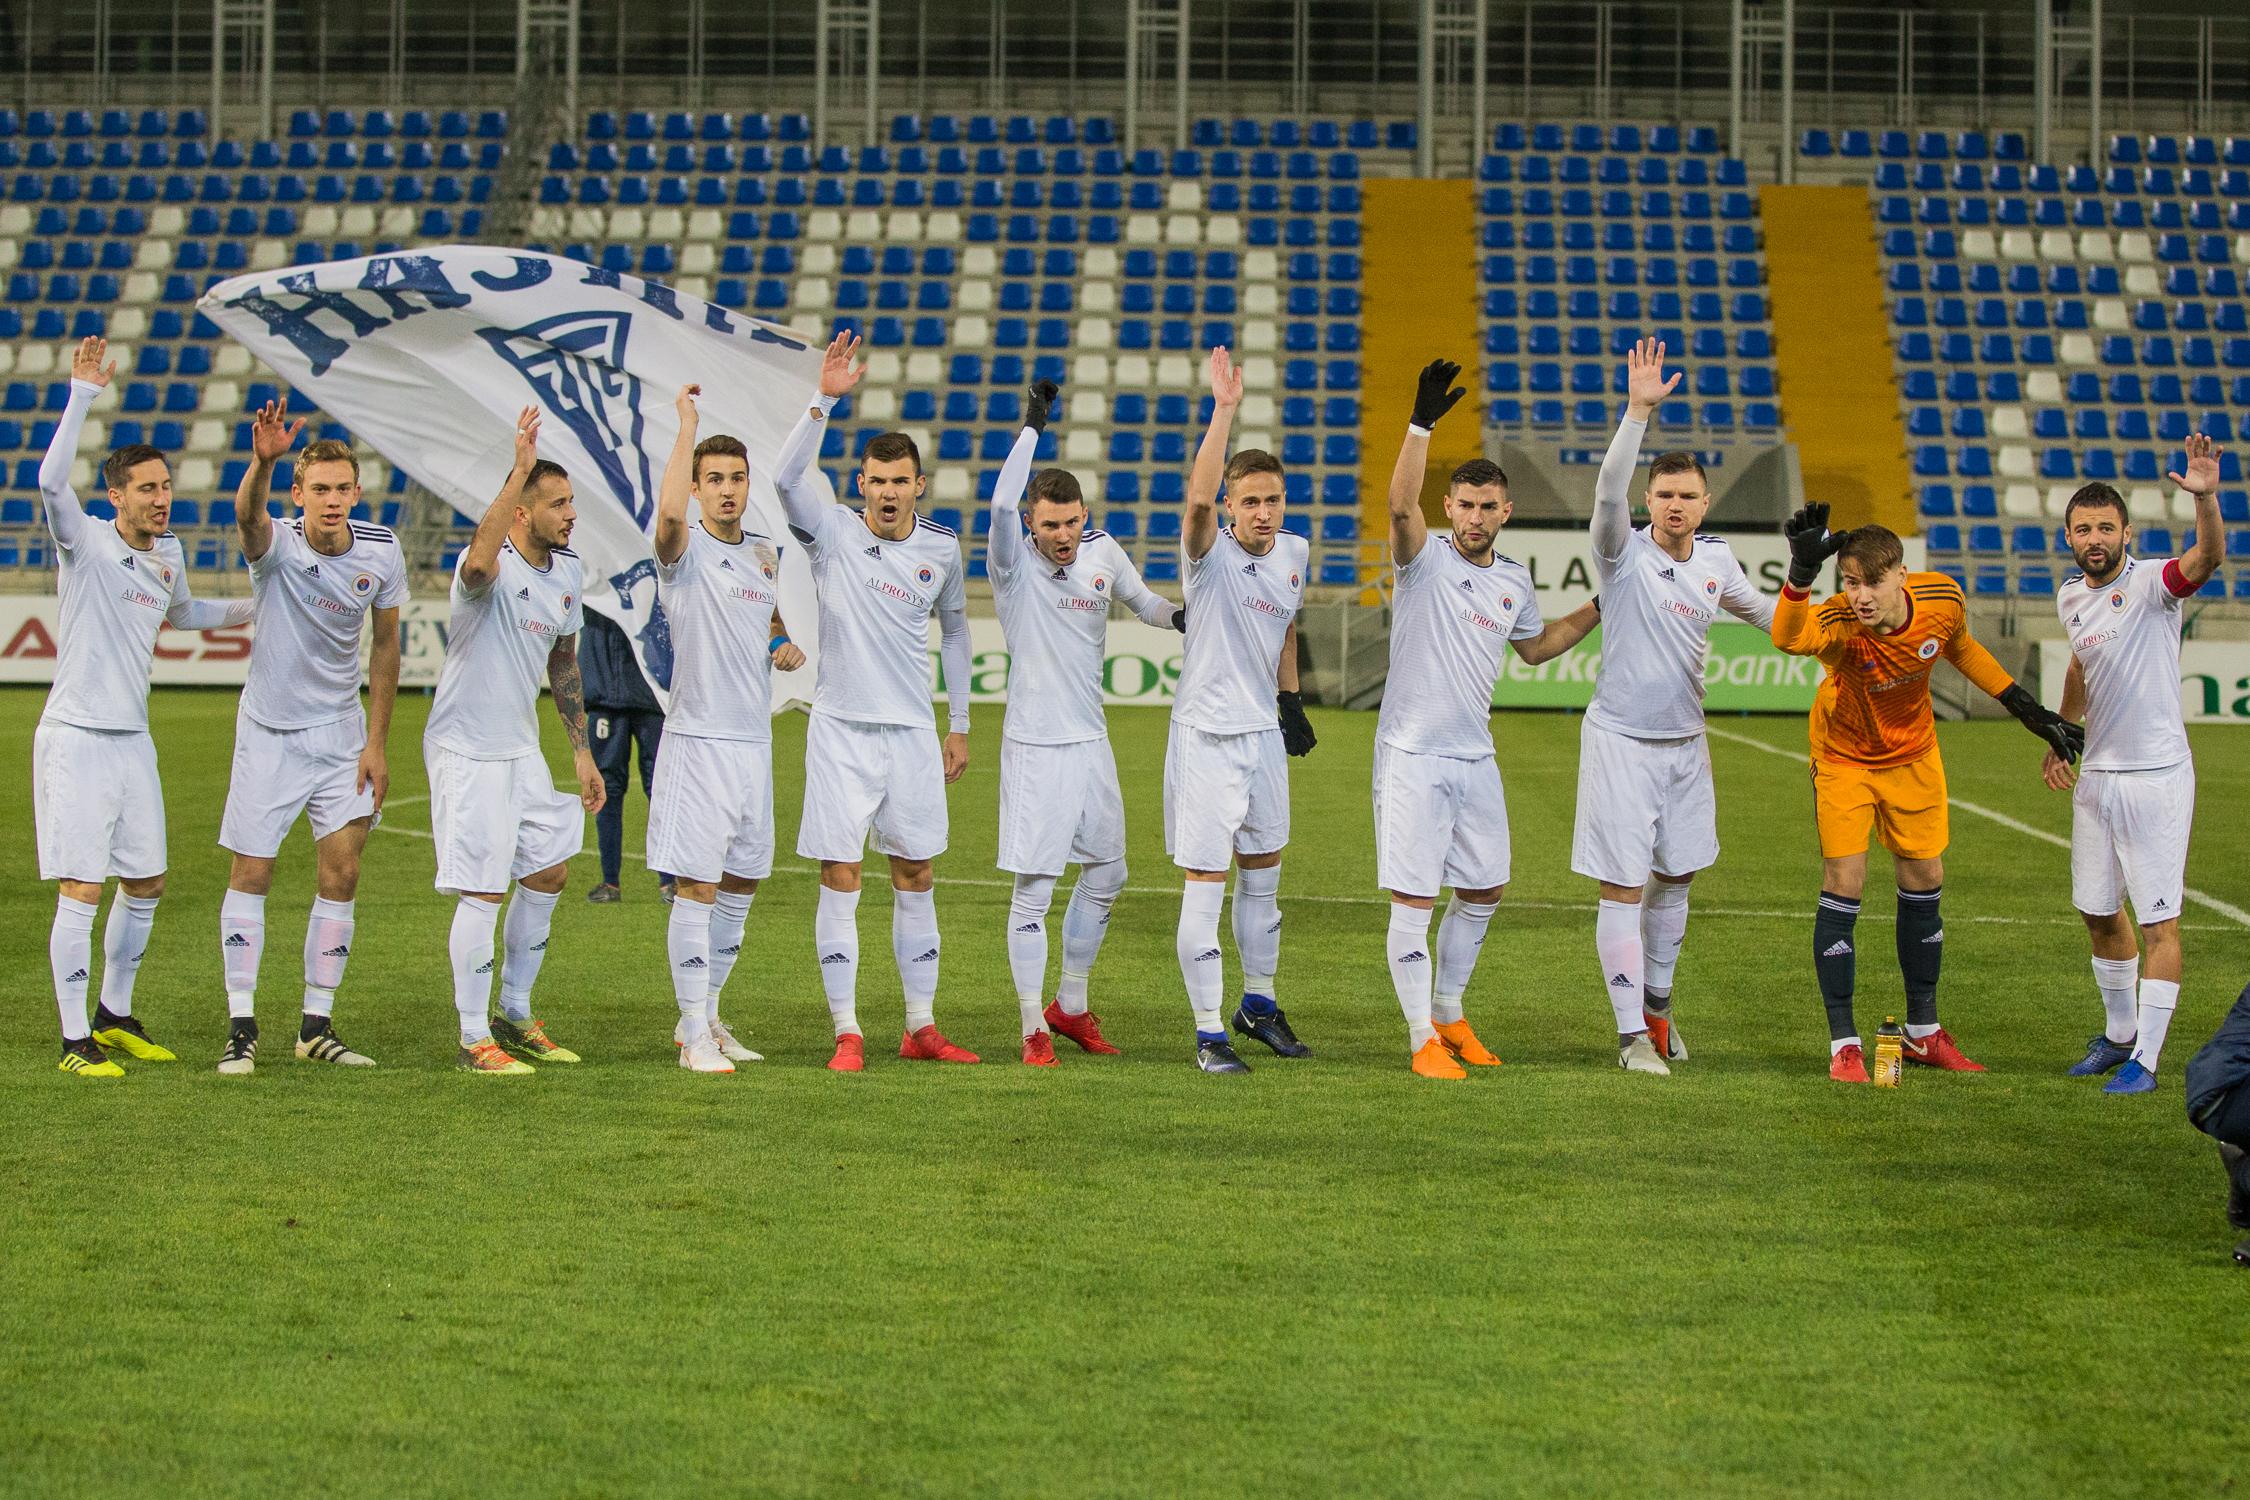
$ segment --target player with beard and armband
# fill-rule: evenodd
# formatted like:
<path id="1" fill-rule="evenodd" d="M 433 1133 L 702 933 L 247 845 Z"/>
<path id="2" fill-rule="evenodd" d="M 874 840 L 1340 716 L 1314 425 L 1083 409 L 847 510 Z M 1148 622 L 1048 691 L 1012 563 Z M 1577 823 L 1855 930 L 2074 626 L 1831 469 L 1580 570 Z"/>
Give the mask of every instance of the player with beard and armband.
<path id="1" fill-rule="evenodd" d="M 2179 691 L 2183 604 L 2215 575 L 2223 556 L 2223 522 L 2218 501 L 2219 456 L 2207 435 L 2189 437 L 2183 470 L 2168 477 L 2194 499 L 2196 543 L 2178 558 L 2160 562 L 2131 556 L 2133 531 L 2120 493 L 2099 481 L 2079 489 L 2066 505 L 2063 530 L 2079 568 L 2058 589 L 2057 608 L 2072 649 L 2060 713 L 2085 725 L 2085 753 L 2074 778 L 2069 764 L 2050 752 L 2042 769 L 2049 787 L 2072 792 L 2072 899 L 2088 929 L 2105 1022 L 2069 1075 L 2091 1077 L 2118 1070 L 2103 1091 L 2122 1095 L 2151 1092 L 2183 974 L 2179 923 L 2196 782 Z"/>
<path id="2" fill-rule="evenodd" d="M 1432 429 L 1465 392 L 1452 384 L 1461 366 L 1441 359 L 1425 367 L 1388 490 L 1391 547 L 1396 570 L 1388 671 L 1377 727 L 1372 776 L 1378 882 L 1390 895 L 1386 958 L 1408 1030 L 1411 1070 L 1430 1079 L 1465 1079 L 1463 1063 L 1496 1067 L 1500 1062 L 1464 1019 L 1463 1000 L 1491 920 L 1510 877 L 1511 853 L 1506 800 L 1490 728 L 1494 692 L 1508 649 L 1532 666 L 1570 651 L 1594 627 L 1599 615 L 1590 601 L 1562 619 L 1542 622 L 1529 569 L 1493 549 L 1512 510 L 1505 473 L 1488 459 L 1472 459 L 1453 470 L 1443 502 L 1450 535 L 1430 538 L 1421 500 Z M 1430 918 L 1441 886 L 1454 890 L 1431 961 Z"/>
<path id="3" fill-rule="evenodd" d="M 579 1055 L 555 1043 L 532 1013 L 531 992 L 546 955 L 554 909 L 567 879 L 568 863 L 583 848 L 585 815 L 599 812 L 607 793 L 589 746 L 576 639 L 583 623 L 582 564 L 567 544 L 575 524 L 574 489 L 562 466 L 536 457 L 540 412 L 526 407 L 517 420 L 514 466 L 457 563 L 451 587 L 447 651 L 423 740 L 437 858 L 436 887 L 457 897 L 448 946 L 461 1046 L 457 1064 L 464 1071 L 500 1076 L 532 1073 L 536 1063 L 576 1064 Z M 557 792 L 540 747 L 536 710 L 543 675 L 572 748 L 579 795 Z M 499 978 L 501 1015 L 490 1016 L 495 931 L 511 881 Z"/>
<path id="4" fill-rule="evenodd" d="M 1871 831 L 1893 854 L 1898 885 L 1896 945 L 1907 1001 L 1904 1061 L 1951 1071 L 1980 1071 L 1937 1020 L 1937 1000 L 1944 936 L 1940 902 L 1950 815 L 1928 679 L 1941 654 L 2066 761 L 2075 760 L 2085 740 L 2081 730 L 2039 704 L 1969 634 L 1961 587 L 1943 574 L 1907 572 L 1900 538 L 1881 525 L 1830 534 L 1827 504 L 1801 507 L 1784 526 L 1790 553 L 1786 584 L 1771 625 L 1773 642 L 1786 653 L 1817 657 L 1825 669 L 1808 722 L 1817 832 L 1825 870 L 1813 928 L 1814 963 L 1831 1031 L 1831 1079 L 1844 1082 L 1869 1082 L 1852 1008 L 1856 968 L 1855 938 Z M 1816 608 L 1808 592 L 1829 556 L 1836 557 L 1841 592 Z"/>
<path id="5" fill-rule="evenodd" d="M 679 1016 L 674 1035 L 681 1067 L 700 1073 L 732 1073 L 735 1063 L 763 1060 L 719 1019 L 720 994 L 740 952 L 750 906 L 772 863 L 774 840 L 769 672 L 802 666 L 804 654 L 777 631 L 780 553 L 773 539 L 744 526 L 750 470 L 742 441 L 724 434 L 698 442 L 700 386 L 688 385 L 677 397 L 679 432 L 661 484 L 652 544 L 661 606 L 669 623 L 673 656 L 669 712 L 650 799 L 646 863 L 675 877 L 675 894 L 667 925 L 667 952 Z M 686 519 L 692 493 L 701 519 Z"/>
<path id="6" fill-rule="evenodd" d="M 124 1071 L 103 1049 L 112 1048 L 140 1061 L 175 1061 L 176 1054 L 154 1041 L 132 1010 L 134 988 L 165 882 L 167 858 L 163 796 L 147 714 L 154 647 L 162 626 L 201 631 L 248 622 L 252 600 L 204 601 L 193 598 L 181 545 L 168 529 L 172 492 L 170 465 L 156 448 L 133 444 L 113 450 L 100 466 L 114 520 L 87 515 L 71 485 L 70 472 L 89 409 L 117 372 L 102 338 L 89 336 L 72 353 L 68 399 L 37 473 L 46 524 L 56 547 L 60 614 L 54 678 L 33 737 L 32 800 L 40 879 L 59 886 L 50 939 L 50 965 L 61 1030 L 60 1071 L 81 1078 L 120 1078 Z M 114 876 L 119 885 L 104 932 L 100 999 L 90 1026 L 86 1006 L 92 966 L 92 931 L 105 883 Z"/>
<path id="7" fill-rule="evenodd" d="M 252 459 L 237 490 L 237 532 L 252 576 L 255 632 L 248 678 L 239 703 L 229 788 L 218 842 L 233 858 L 218 924 L 229 1028 L 217 1069 L 224 1075 L 253 1073 L 259 1036 L 254 1003 L 265 937 L 265 907 L 280 846 L 301 815 L 309 821 L 314 841 L 316 889 L 303 944 L 304 986 L 295 1058 L 347 1066 L 373 1066 L 337 1036 L 331 1017 L 352 944 L 362 855 L 388 789 L 387 741 L 400 668 L 399 611 L 408 594 L 406 564 L 394 533 L 350 514 L 361 498 L 358 461 L 344 441 L 320 440 L 308 446 L 295 465 L 291 496 L 300 514 L 275 521 L 267 506 L 274 466 L 290 451 L 306 423 L 289 423 L 286 400 L 267 403 L 251 421 Z M 362 710 L 360 652 L 363 630 L 370 642 L 368 706 Z"/>
<path id="8" fill-rule="evenodd" d="M 857 335 L 839 334 L 826 349 L 815 400 L 784 443 L 774 474 L 791 533 L 809 552 L 819 604 L 819 667 L 806 739 L 804 804 L 796 853 L 821 864 L 814 939 L 836 1042 L 829 1068 L 854 1073 L 864 1069 L 864 1041 L 856 1011 L 857 913 L 868 841 L 889 860 L 893 893 L 892 947 L 906 1004 L 900 1057 L 972 1065 L 979 1056 L 947 1039 L 933 1020 L 941 947 L 934 905 L 932 863 L 948 843 L 947 788 L 968 766 L 970 656 L 962 553 L 956 533 L 915 513 L 928 482 L 914 441 L 902 432 L 880 433 L 864 449 L 857 477 L 864 510 L 825 502 L 804 477 L 826 434 L 828 413 L 864 376 Z M 933 613 L 938 619 L 950 727 L 941 742 L 933 730 L 927 632 Z"/>
<path id="9" fill-rule="evenodd" d="M 1024 425 L 999 475 L 992 500 L 988 567 L 1011 662 L 1001 756 L 998 867 L 1014 875 L 1005 938 L 1024 1039 L 1023 1062 L 1036 1066 L 1056 1065 L 1050 1028 L 1090 1053 L 1115 1054 L 1087 1000 L 1090 974 L 1126 876 L 1124 807 L 1103 709 L 1103 676 L 1108 619 L 1114 604 L 1154 627 L 1185 629 L 1185 612 L 1147 588 L 1123 548 L 1108 533 L 1087 527 L 1087 508 L 1077 478 L 1059 467 L 1032 472 L 1039 438 L 1061 394 L 1052 382 L 1040 382 L 1030 390 Z M 1053 1002 L 1046 1002 L 1047 918 L 1056 885 L 1071 862 L 1081 870 L 1064 916 L 1061 979 Z"/>
<path id="10" fill-rule="evenodd" d="M 1213 349 L 1208 366 L 1214 409 L 1188 479 L 1183 530 L 1188 617 L 1182 670 L 1176 686 L 1165 763 L 1163 802 L 1166 850 L 1186 875 L 1175 947 L 1194 1018 L 1197 1067 L 1210 1074 L 1248 1073 L 1229 1041 L 1221 1016 L 1224 972 L 1217 927 L 1230 863 L 1238 870 L 1231 922 L 1243 971 L 1243 993 L 1231 1021 L 1235 1030 L 1288 1057 L 1309 1056 L 1275 999 L 1281 924 L 1278 890 L 1282 853 L 1290 832 L 1287 756 L 1305 756 L 1317 743 L 1299 693 L 1295 617 L 1301 605 L 1310 544 L 1281 527 L 1285 491 L 1281 462 L 1267 451 L 1247 449 L 1227 457 L 1228 434 L 1243 393 L 1243 376 L 1224 347 Z M 1228 523 L 1219 524 L 1222 482 Z"/>
<path id="11" fill-rule="evenodd" d="M 1645 497 L 1649 525 L 1632 527 L 1629 489 L 1648 422 L 1684 377 L 1663 375 L 1664 344 L 1643 339 L 1628 353 L 1628 404 L 1599 473 L 1590 532 L 1602 620 L 1601 672 L 1582 726 L 1571 868 L 1599 884 L 1595 947 L 1625 1070 L 1662 1076 L 1688 1053 L 1672 1016 L 1673 979 L 1685 935 L 1691 880 L 1718 858 L 1715 793 L 1703 711 L 1709 633 L 1721 610 L 1768 632 L 1775 606 L 1754 588 L 1726 541 L 1698 532 L 1711 504 L 1707 475 L 1692 453 L 1671 451 L 1652 460 Z"/>

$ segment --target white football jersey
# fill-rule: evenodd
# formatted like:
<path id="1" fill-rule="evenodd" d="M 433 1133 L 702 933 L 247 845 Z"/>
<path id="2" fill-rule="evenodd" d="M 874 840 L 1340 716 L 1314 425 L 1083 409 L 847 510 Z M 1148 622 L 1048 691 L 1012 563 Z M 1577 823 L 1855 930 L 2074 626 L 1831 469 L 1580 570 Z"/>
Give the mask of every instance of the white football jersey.
<path id="1" fill-rule="evenodd" d="M 896 542 L 876 536 L 856 509 L 837 504 L 824 510 L 816 533 L 790 528 L 807 549 L 813 565 L 820 609 L 818 640 L 821 656 L 812 712 L 853 722 L 927 728 L 933 720 L 928 628 L 934 612 L 965 609 L 964 565 L 956 532 L 919 516 L 911 536 Z"/>
<path id="2" fill-rule="evenodd" d="M 724 543 L 695 522 L 688 524 L 686 549 L 671 567 L 657 562 L 658 598 L 669 627 L 673 663 L 666 728 L 677 733 L 727 740 L 768 741 L 771 737 L 769 637 L 778 599 L 780 553 L 771 539 L 746 529 L 740 543 Z"/>
<path id="3" fill-rule="evenodd" d="M 252 721 L 276 730 L 297 730 L 335 722 L 353 716 L 360 704 L 362 626 L 369 607 L 397 608 L 409 593 L 405 565 L 395 535 L 385 527 L 350 522 L 351 543 L 342 555 L 318 553 L 304 536 L 301 516 L 274 521 L 268 550 L 250 565 L 256 637 L 240 708 Z"/>
<path id="4" fill-rule="evenodd" d="M 508 759 L 540 750 L 536 711 L 550 653 L 561 639 L 574 638 L 583 628 L 580 558 L 568 549 L 555 549 L 546 569 L 535 568 L 506 541 L 500 549 L 496 579 L 481 592 L 471 593 L 464 587 L 457 568 L 450 592 L 451 608 L 445 658 L 425 734 L 425 743 L 475 759 Z"/>
<path id="5" fill-rule="evenodd" d="M 93 730 L 136 731 L 147 729 L 147 700 L 156 638 L 169 613 L 191 599 L 181 544 L 170 532 L 160 535 L 146 552 L 129 546 L 112 523 L 88 517 L 81 523 L 75 545 L 57 545 L 60 612 L 55 675 L 42 718 Z"/>
<path id="6" fill-rule="evenodd" d="M 2127 558 L 2121 571 L 2104 587 L 2092 587 L 2081 572 L 2071 571 L 2057 591 L 2058 611 L 2087 687 L 2086 743 L 2081 765 L 2086 770 L 2119 771 L 2167 768 L 2190 758 L 2180 693 L 2181 608 L 2189 588 L 2174 562 Z"/>
<path id="7" fill-rule="evenodd" d="M 1660 547 L 1645 527 L 1633 530 L 1615 562 L 1595 556 L 1601 608 L 1602 652 L 1597 687 L 1585 717 L 1600 728 L 1642 740 L 1683 738 L 1702 734 L 1709 629 L 1721 609 L 1764 629 L 1770 628 L 1774 604 L 1754 588 L 1726 541 L 1697 533 L 1689 560 L 1678 562 Z"/>
<path id="8" fill-rule="evenodd" d="M 1184 572 L 1188 611 L 1183 667 L 1174 694 L 1174 720 L 1211 734 L 1238 734 L 1276 727 L 1276 672 L 1287 631 L 1302 603 L 1310 546 L 1305 538 L 1282 530 L 1264 555 L 1252 555 L 1239 542 L 1221 515 L 1215 543 L 1201 559 L 1189 559 Z"/>
<path id="9" fill-rule="evenodd" d="M 1537 636 L 1543 629 L 1531 574 L 1521 563 L 1497 553 L 1481 568 L 1466 561 L 1447 536 L 1430 536 L 1412 562 L 1398 567 L 1392 607 L 1388 673 L 1378 719 L 1377 741 L 1413 753 L 1471 759 L 1494 755 L 1489 718 L 1509 641 Z"/>
<path id="10" fill-rule="evenodd" d="M 1145 618 L 1159 605 L 1118 542 L 1100 529 L 1087 529 L 1072 563 L 1062 568 L 1049 563 L 1026 538 L 1013 548 L 992 547 L 990 577 L 1011 660 L 1004 735 L 1027 744 L 1068 744 L 1107 738 L 1102 684 L 1110 607 L 1114 602 Z"/>

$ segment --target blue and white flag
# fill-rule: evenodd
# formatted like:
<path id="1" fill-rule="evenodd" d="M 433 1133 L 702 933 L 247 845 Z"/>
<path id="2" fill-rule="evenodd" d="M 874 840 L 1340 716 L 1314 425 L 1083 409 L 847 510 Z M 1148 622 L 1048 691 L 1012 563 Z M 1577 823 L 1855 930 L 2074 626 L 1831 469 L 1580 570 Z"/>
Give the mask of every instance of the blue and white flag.
<path id="1" fill-rule="evenodd" d="M 663 470 L 678 431 L 674 402 L 681 385 L 700 384 L 701 435 L 733 434 L 747 446 L 752 478 L 746 525 L 779 543 L 781 610 L 809 665 L 774 680 L 774 709 L 809 702 L 817 666 L 817 609 L 809 562 L 789 537 L 771 476 L 774 459 L 817 385 L 822 350 L 792 330 L 746 318 L 655 282 L 536 252 L 457 244 L 237 276 L 206 291 L 200 311 L 380 455 L 471 519 L 482 518 L 511 470 L 516 416 L 528 404 L 542 410 L 541 452 L 572 475 L 578 514 L 571 545 L 586 564 L 585 604 L 624 626 L 651 683 L 668 704 L 672 646 L 657 594 L 650 540 Z"/>

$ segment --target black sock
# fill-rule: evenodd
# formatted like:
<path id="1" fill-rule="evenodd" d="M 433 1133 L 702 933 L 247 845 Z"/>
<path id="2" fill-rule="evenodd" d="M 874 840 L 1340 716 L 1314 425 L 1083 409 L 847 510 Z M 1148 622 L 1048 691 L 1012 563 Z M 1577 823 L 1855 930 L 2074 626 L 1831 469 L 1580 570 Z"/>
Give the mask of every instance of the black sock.
<path id="1" fill-rule="evenodd" d="M 1942 959 L 1943 933 L 1939 887 L 1921 893 L 1898 889 L 1896 944 L 1907 1004 L 1907 1020 L 1910 1025 L 1926 1026 L 1937 1025 L 1937 991 Z"/>
<path id="2" fill-rule="evenodd" d="M 1861 903 L 1823 890 L 1816 911 L 1813 946 L 1816 971 L 1828 1017 L 1832 1043 L 1857 1034 L 1852 1009 L 1856 971 L 1856 958 L 1853 935 Z"/>
<path id="3" fill-rule="evenodd" d="M 300 1040 L 311 1042 L 330 1028 L 330 1016 L 306 1012 L 302 1016 L 300 1028 Z"/>
<path id="4" fill-rule="evenodd" d="M 258 1035 L 258 1024 L 254 1016 L 230 1017 L 230 1034 L 245 1033 L 254 1037 Z"/>
<path id="5" fill-rule="evenodd" d="M 1661 1017 L 1668 1016 L 1672 999 L 1670 991 L 1660 992 L 1644 988 L 1644 1011 L 1649 1015 Z"/>
<path id="6" fill-rule="evenodd" d="M 120 1016 L 113 1012 L 104 1003 L 97 1002 L 97 1008 L 90 1028 L 96 1031 L 116 1028 L 128 1018 Z"/>

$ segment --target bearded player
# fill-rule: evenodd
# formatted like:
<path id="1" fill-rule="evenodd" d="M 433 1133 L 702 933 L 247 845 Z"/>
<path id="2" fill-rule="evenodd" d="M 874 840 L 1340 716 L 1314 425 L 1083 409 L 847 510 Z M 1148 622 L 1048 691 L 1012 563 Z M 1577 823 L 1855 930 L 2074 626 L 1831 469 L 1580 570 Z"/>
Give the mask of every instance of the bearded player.
<path id="1" fill-rule="evenodd" d="M 2050 787 L 2072 790 L 2072 898 L 2088 929 L 2106 1024 L 2068 1073 L 2089 1078 L 2117 1069 L 2105 1093 L 2150 1093 L 2182 980 L 2179 920 L 2196 783 L 2179 691 L 2182 605 L 2216 573 L 2223 555 L 2223 521 L 2218 503 L 2219 457 L 2208 436 L 2196 434 L 2187 440 L 2185 470 L 2169 476 L 2196 504 L 2195 545 L 2176 559 L 2159 562 L 2131 556 L 2132 528 L 2119 492 L 2099 482 L 2080 488 L 2065 507 L 2064 532 L 2079 568 L 2058 590 L 2057 605 L 2072 651 L 2060 712 L 2085 724 L 2085 753 L 2074 786 L 2070 765 L 2050 752 L 2043 770 Z M 2140 930 L 2139 945 L 2124 906 L 2129 898 Z"/>
<path id="2" fill-rule="evenodd" d="M 175 1061 L 177 1055 L 152 1039 L 132 1010 L 133 991 L 165 882 L 167 864 L 163 796 L 146 712 L 154 647 L 161 627 L 201 630 L 247 623 L 252 601 L 194 600 L 180 543 L 168 529 L 173 486 L 168 462 L 155 448 L 131 444 L 111 452 L 100 466 L 114 520 L 87 515 L 69 481 L 86 414 L 117 372 L 102 338 L 89 336 L 72 355 L 68 400 L 38 471 L 43 510 L 56 550 L 61 611 L 54 679 L 33 737 L 33 804 L 40 879 L 59 885 L 50 939 L 50 963 L 62 1037 L 60 1071 L 82 1078 L 120 1078 L 124 1070 L 103 1051 L 108 1046 L 141 1061 Z M 92 927 L 107 880 L 119 882 L 104 932 L 100 998 L 90 1026 L 86 1007 L 92 964 Z"/>
<path id="3" fill-rule="evenodd" d="M 1648 423 L 1683 377 L 1662 375 L 1665 346 L 1645 339 L 1628 353 L 1628 406 L 1599 473 L 1591 534 L 1603 631 L 1601 672 L 1583 721 L 1571 868 L 1597 881 L 1596 957 L 1614 1016 L 1623 1068 L 1659 1076 L 1687 1054 L 1671 1013 L 1673 980 L 1686 930 L 1690 881 L 1718 857 L 1714 786 L 1702 712 L 1709 631 L 1722 610 L 1766 632 L 1775 607 L 1753 587 L 1726 541 L 1699 533 L 1711 495 L 1703 467 L 1690 452 L 1663 453 L 1651 463 L 1645 498 L 1650 524 L 1633 529 L 1628 490 Z"/>
<path id="4" fill-rule="evenodd" d="M 1390 896 L 1387 960 L 1408 1030 L 1412 1072 L 1431 1079 L 1462 1079 L 1468 1065 L 1500 1064 L 1464 1019 L 1463 997 L 1512 867 L 1505 794 L 1490 731 L 1494 689 L 1510 648 L 1527 664 L 1541 663 L 1572 649 L 1599 618 L 1591 602 L 1561 620 L 1542 622 L 1529 569 L 1493 549 L 1511 510 L 1504 471 L 1486 459 L 1472 459 L 1453 470 L 1443 502 L 1450 534 L 1430 539 L 1421 500 L 1432 428 L 1465 392 L 1451 385 L 1461 366 L 1439 359 L 1421 371 L 1414 408 L 1387 492 L 1396 578 L 1386 684 L 1377 726 L 1373 783 L 1378 879 Z M 1447 885 L 1455 892 L 1437 935 L 1433 966 L 1429 931 L 1436 895 Z"/>
<path id="5" fill-rule="evenodd" d="M 358 463 L 347 443 L 324 439 L 309 446 L 296 464 L 290 495 L 299 513 L 276 523 L 267 507 L 274 465 L 291 450 L 305 423 L 288 421 L 286 400 L 266 404 L 251 421 L 252 460 L 237 490 L 237 525 L 253 584 L 255 631 L 249 675 L 239 703 L 231 777 L 219 842 L 233 857 L 218 927 L 230 1028 L 217 1071 L 234 1076 L 253 1072 L 259 1035 L 254 1002 L 265 936 L 265 907 L 280 846 L 301 815 L 309 820 L 314 840 L 316 890 L 303 945 L 304 985 L 296 1058 L 346 1066 L 371 1066 L 373 1061 L 342 1043 L 331 1018 L 352 945 L 361 857 L 388 787 L 387 740 L 400 666 L 399 609 L 408 592 L 405 561 L 392 531 L 350 517 L 361 496 Z M 360 703 L 360 649 L 363 632 L 370 638 L 367 707 Z"/>
<path id="6" fill-rule="evenodd" d="M 1038 441 L 1060 394 L 1054 383 L 1040 382 L 1030 392 L 1023 429 L 997 479 L 992 502 L 988 568 L 1011 662 L 1001 758 L 998 866 L 1015 877 L 1007 918 L 1007 952 L 1019 1004 L 1025 1064 L 1054 1066 L 1052 1029 L 1090 1053 L 1115 1054 L 1088 1005 L 1089 978 L 1126 876 L 1124 808 L 1101 699 L 1107 623 L 1114 604 L 1152 626 L 1184 629 L 1184 611 L 1148 589 L 1122 547 L 1104 531 L 1087 528 L 1087 508 L 1076 476 L 1056 467 L 1032 473 Z M 1081 869 L 1064 916 L 1061 978 L 1053 1002 L 1046 1002 L 1047 916 L 1058 880 L 1071 862 Z"/>
<path id="7" fill-rule="evenodd" d="M 1856 957 L 1854 943 L 1871 831 L 1893 853 L 1898 883 L 1896 943 L 1908 1008 L 1904 1055 L 1907 1062 L 1953 1071 L 1980 1071 L 1938 1021 L 1936 998 L 1942 958 L 1942 855 L 1950 839 L 1947 793 L 1931 704 L 1929 676 L 1941 654 L 2066 761 L 2076 760 L 2085 739 L 2080 729 L 2040 705 L 1968 634 L 1961 588 L 1942 574 L 1907 572 L 1898 536 L 1880 525 L 1829 534 L 1825 503 L 1802 507 L 1784 527 L 1792 558 L 1771 629 L 1775 646 L 1791 654 L 1818 657 L 1826 671 L 1808 720 L 1816 821 L 1824 868 L 1813 938 L 1814 962 L 1831 1030 L 1831 1079 L 1846 1082 L 1869 1081 L 1852 1010 Z M 1829 557 L 1836 557 L 1841 592 L 1815 607 L 1808 591 Z"/>

